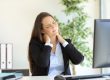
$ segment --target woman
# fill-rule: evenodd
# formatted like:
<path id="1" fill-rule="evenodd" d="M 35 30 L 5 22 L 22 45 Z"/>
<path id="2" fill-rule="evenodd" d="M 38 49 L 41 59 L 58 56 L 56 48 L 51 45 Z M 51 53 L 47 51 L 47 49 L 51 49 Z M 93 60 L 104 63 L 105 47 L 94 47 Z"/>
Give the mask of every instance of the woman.
<path id="1" fill-rule="evenodd" d="M 69 39 L 64 39 L 59 33 L 59 28 L 58 24 L 55 20 L 53 16 L 46 12 L 43 12 L 39 14 L 36 19 L 35 22 L 31 37 L 29 45 L 29 59 L 31 71 L 33 76 L 40 76 L 47 75 L 51 76 L 51 75 L 53 76 L 62 74 L 64 75 L 68 75 L 70 74 L 69 65 L 69 60 L 71 60 L 73 64 L 78 64 L 83 61 L 84 58 L 82 54 L 75 48 L 71 42 L 71 40 Z"/>

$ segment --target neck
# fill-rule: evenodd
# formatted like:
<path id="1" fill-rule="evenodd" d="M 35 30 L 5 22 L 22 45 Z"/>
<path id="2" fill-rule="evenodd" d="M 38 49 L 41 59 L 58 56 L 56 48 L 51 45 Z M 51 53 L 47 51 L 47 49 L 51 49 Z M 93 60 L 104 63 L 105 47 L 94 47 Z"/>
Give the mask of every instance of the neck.
<path id="1" fill-rule="evenodd" d="M 53 38 L 49 38 L 51 39 L 51 43 L 53 44 L 52 51 L 53 52 L 55 53 L 57 41 L 57 38 L 55 37 L 51 37 Z"/>
<path id="2" fill-rule="evenodd" d="M 51 39 L 51 43 L 54 44 L 56 44 L 57 40 L 57 38 L 56 37 L 52 37 Z"/>

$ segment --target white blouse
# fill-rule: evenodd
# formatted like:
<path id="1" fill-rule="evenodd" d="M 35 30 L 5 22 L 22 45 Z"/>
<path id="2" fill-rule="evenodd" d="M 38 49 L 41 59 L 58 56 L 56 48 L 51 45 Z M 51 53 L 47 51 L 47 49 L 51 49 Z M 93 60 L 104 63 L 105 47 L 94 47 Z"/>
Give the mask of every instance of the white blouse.
<path id="1" fill-rule="evenodd" d="M 64 62 L 61 48 L 59 41 L 56 46 L 56 50 L 55 53 L 52 53 L 51 51 L 50 60 L 50 66 L 48 75 L 51 76 L 55 76 L 61 74 L 64 70 Z M 64 46 L 62 47 L 67 47 L 65 46 L 69 43 L 65 41 L 62 45 Z"/>

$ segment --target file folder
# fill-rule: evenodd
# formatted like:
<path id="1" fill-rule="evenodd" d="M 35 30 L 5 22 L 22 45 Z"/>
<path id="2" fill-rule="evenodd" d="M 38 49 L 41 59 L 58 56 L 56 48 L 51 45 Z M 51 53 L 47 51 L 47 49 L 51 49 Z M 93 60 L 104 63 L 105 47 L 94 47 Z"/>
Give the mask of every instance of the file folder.
<path id="1" fill-rule="evenodd" d="M 2 69 L 6 69 L 6 44 L 2 43 L 1 45 L 0 43 L 0 60 L 1 58 L 0 63 L 0 68 Z"/>
<path id="2" fill-rule="evenodd" d="M 12 63 L 13 53 L 13 47 L 11 43 L 8 43 L 7 46 L 7 51 L 6 49 L 7 53 L 7 57 L 6 58 L 7 62 L 6 60 L 7 68 L 8 69 L 12 69 L 12 65 L 13 67 Z"/>

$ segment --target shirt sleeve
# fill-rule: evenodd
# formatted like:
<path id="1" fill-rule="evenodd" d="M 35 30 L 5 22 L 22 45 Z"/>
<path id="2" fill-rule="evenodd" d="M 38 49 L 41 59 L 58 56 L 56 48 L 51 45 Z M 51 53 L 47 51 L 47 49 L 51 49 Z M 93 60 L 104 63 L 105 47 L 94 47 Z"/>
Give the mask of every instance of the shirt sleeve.
<path id="1" fill-rule="evenodd" d="M 62 45 L 64 46 L 62 47 L 65 47 L 69 44 L 66 40 Z"/>
<path id="2" fill-rule="evenodd" d="M 48 46 L 53 47 L 53 44 L 49 43 L 51 42 L 46 42 L 45 45 Z"/>

